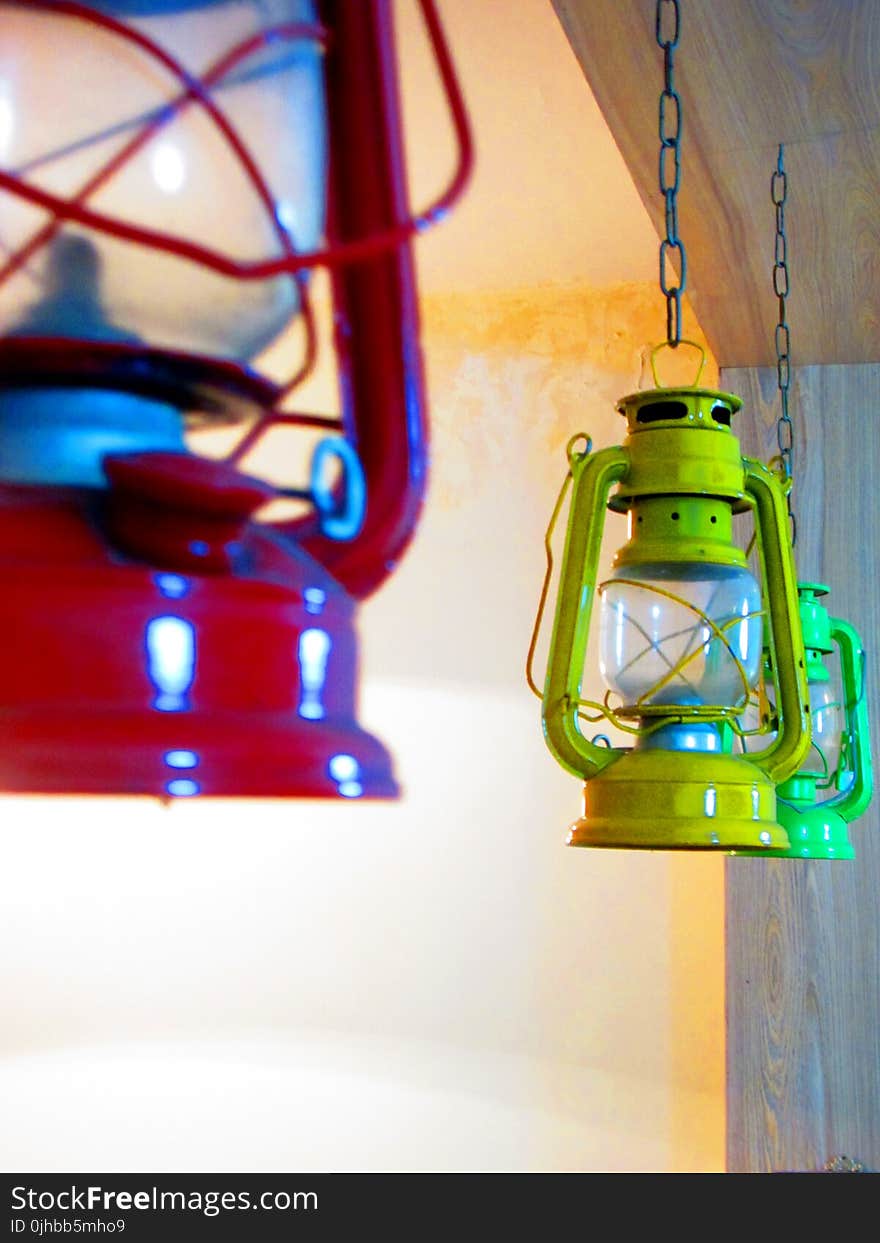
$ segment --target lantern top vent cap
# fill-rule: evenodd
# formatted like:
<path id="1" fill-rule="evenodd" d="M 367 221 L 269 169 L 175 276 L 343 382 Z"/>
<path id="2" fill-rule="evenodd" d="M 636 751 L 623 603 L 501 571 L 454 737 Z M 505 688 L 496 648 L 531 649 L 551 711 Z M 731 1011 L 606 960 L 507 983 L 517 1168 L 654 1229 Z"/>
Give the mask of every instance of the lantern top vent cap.
<path id="1" fill-rule="evenodd" d="M 800 617 L 804 645 L 808 652 L 813 651 L 829 654 L 833 651 L 834 645 L 831 635 L 831 620 L 828 609 L 819 601 L 830 593 L 830 589 L 824 584 L 813 582 L 799 581 L 797 585 Z M 812 676 L 808 668 L 808 676 Z"/>
<path id="2" fill-rule="evenodd" d="M 617 402 L 616 410 L 626 417 L 629 433 L 641 432 L 657 427 L 686 427 L 703 430 L 730 432 L 731 418 L 742 408 L 742 399 L 737 395 L 716 389 L 692 386 L 684 386 L 677 388 L 658 388 L 641 390 L 623 397 Z"/>

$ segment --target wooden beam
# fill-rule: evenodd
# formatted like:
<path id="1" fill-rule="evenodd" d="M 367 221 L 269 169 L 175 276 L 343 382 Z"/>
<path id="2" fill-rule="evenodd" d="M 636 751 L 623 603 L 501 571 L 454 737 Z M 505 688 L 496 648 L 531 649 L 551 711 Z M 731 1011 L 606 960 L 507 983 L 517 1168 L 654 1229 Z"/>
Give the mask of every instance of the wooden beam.
<path id="1" fill-rule="evenodd" d="M 873 1172 L 880 1168 L 880 802 L 876 794 L 870 809 L 848 829 L 855 860 L 770 860 L 738 858 L 726 859 L 727 1172 L 816 1171 L 834 1156 L 848 1156 Z M 855 624 L 865 642 L 868 663 L 865 691 L 870 712 L 875 773 L 880 770 L 880 658 L 875 637 L 880 629 L 880 585 L 877 574 L 880 516 L 875 484 L 880 472 L 880 366 L 813 366 L 796 371 L 792 387 L 797 463 L 792 501 L 797 523 L 796 555 L 800 580 L 823 582 L 832 589 L 825 602 L 832 613 Z M 766 458 L 776 452 L 776 422 L 779 411 L 775 369 L 723 370 L 720 384 L 745 399 L 736 430 L 746 452 Z M 838 660 L 832 655 L 826 664 L 834 674 Z"/>
<path id="2" fill-rule="evenodd" d="M 784 143 L 788 194 L 785 211 L 791 281 L 788 308 L 793 364 L 880 362 L 880 3 L 868 0 L 681 0 L 680 42 L 675 55 L 676 86 L 683 104 L 682 170 L 678 227 L 687 253 L 689 291 L 695 313 L 722 367 L 749 367 L 773 364 L 777 303 L 771 288 L 776 219 L 769 189 L 779 143 Z M 656 229 L 663 233 L 663 199 L 659 185 L 659 95 L 663 85 L 663 56 L 655 38 L 655 0 L 551 0 Z"/>

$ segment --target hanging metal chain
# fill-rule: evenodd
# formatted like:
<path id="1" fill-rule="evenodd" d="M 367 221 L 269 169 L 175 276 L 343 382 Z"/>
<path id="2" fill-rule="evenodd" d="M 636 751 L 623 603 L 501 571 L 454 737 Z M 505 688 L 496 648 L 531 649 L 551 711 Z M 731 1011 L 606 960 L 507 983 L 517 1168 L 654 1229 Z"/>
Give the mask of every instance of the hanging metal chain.
<path id="1" fill-rule="evenodd" d="M 775 208 L 776 227 L 772 279 L 774 292 L 778 302 L 778 320 L 775 330 L 775 345 L 777 360 L 777 376 L 781 407 L 781 411 L 777 424 L 777 440 L 781 462 L 788 485 L 787 494 L 788 513 L 792 531 L 792 546 L 795 542 L 797 529 L 791 501 L 792 488 L 794 436 L 793 424 L 789 412 L 789 393 L 791 369 L 790 352 L 790 329 L 787 321 L 786 302 L 790 287 L 785 222 L 785 205 L 787 194 L 787 180 L 784 164 L 784 146 L 779 144 L 777 164 L 771 178 L 771 198 Z"/>
<path id="2" fill-rule="evenodd" d="M 664 86 L 659 99 L 659 187 L 665 203 L 665 236 L 660 245 L 659 258 L 659 277 L 660 289 L 666 300 L 667 342 L 674 349 L 681 341 L 681 303 L 686 284 L 686 256 L 684 246 L 678 234 L 678 215 L 677 198 L 681 177 L 681 160 L 680 147 L 683 118 L 681 98 L 675 88 L 674 73 L 674 54 L 680 38 L 680 14 L 678 0 L 656 0 L 656 38 L 664 56 Z M 672 258 L 677 255 L 679 267 L 679 282 L 674 284 L 674 270 L 671 284 L 669 275 Z M 664 27 L 667 23 L 670 28 L 665 34 Z M 671 15 L 665 19 L 665 10 Z"/>

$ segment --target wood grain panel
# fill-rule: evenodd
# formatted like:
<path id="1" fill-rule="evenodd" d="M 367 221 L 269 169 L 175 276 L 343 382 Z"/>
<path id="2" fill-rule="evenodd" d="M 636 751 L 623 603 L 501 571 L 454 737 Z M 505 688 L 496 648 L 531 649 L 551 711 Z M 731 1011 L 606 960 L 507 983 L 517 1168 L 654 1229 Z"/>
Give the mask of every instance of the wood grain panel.
<path id="1" fill-rule="evenodd" d="M 798 364 L 880 362 L 880 130 L 880 3 L 869 0 L 681 0 L 681 42 L 676 54 L 676 84 L 683 101 L 682 178 L 679 200 L 679 229 L 688 258 L 688 285 L 695 313 L 722 367 L 756 367 L 774 362 L 773 330 L 777 309 L 771 285 L 775 221 L 769 188 L 779 142 L 785 143 L 788 192 L 786 215 L 791 273 L 789 307 L 794 361 Z M 655 0 L 551 0 L 659 235 L 663 228 L 663 201 L 658 182 L 658 97 L 663 84 L 663 58 L 654 36 Z"/>
<path id="2" fill-rule="evenodd" d="M 880 1171 L 880 798 L 876 797 L 867 814 L 849 828 L 857 859 L 849 862 L 730 859 L 726 861 L 726 975 L 729 1171 L 818 1170 L 833 1155 L 846 1155 Z M 793 373 L 791 408 L 796 440 L 793 504 L 798 523 L 796 551 L 799 577 L 824 582 L 833 589 L 828 601 L 835 613 L 850 620 L 862 634 L 869 658 L 868 683 L 875 770 L 880 762 L 880 644 L 880 505 L 877 488 L 880 471 L 880 366 L 836 366 L 805 367 Z M 778 394 L 775 369 L 723 369 L 720 383 L 745 398 L 738 431 L 744 452 L 767 459 L 775 453 Z"/>

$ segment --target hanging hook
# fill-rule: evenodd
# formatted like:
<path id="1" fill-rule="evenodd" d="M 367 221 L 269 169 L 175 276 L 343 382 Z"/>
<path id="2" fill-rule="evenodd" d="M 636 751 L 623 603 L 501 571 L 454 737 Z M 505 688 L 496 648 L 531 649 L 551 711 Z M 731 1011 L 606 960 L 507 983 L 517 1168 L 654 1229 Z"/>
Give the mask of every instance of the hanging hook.
<path id="1" fill-rule="evenodd" d="M 661 342 L 653 348 L 650 354 L 650 362 L 653 379 L 656 388 L 681 387 L 697 387 L 699 383 L 706 365 L 707 355 L 705 348 L 697 342 L 691 339 L 683 338 L 677 344 L 682 345 L 687 345 L 698 351 L 700 355 L 700 359 L 696 375 L 690 385 L 684 386 L 674 386 L 664 385 L 658 378 L 656 363 L 656 355 L 665 348 L 674 349 L 676 345 L 668 341 Z"/>

